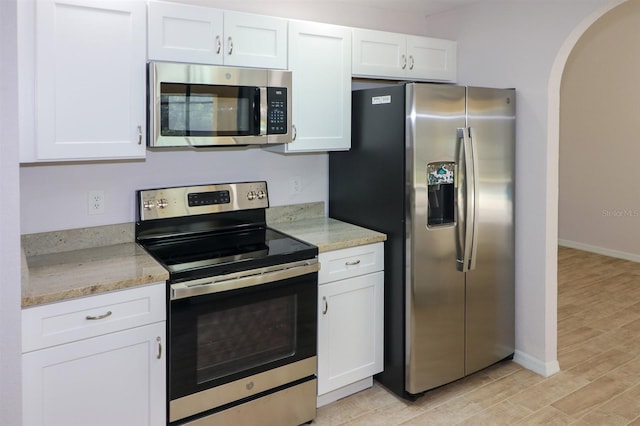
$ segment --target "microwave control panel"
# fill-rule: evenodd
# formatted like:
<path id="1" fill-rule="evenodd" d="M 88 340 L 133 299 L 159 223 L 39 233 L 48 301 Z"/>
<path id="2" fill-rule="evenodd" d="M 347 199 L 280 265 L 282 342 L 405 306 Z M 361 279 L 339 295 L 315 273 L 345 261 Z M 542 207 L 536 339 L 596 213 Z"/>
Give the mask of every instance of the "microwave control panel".
<path id="1" fill-rule="evenodd" d="M 267 87 L 267 105 L 268 110 L 267 123 L 267 134 L 287 134 L 287 88 L 283 87 Z"/>

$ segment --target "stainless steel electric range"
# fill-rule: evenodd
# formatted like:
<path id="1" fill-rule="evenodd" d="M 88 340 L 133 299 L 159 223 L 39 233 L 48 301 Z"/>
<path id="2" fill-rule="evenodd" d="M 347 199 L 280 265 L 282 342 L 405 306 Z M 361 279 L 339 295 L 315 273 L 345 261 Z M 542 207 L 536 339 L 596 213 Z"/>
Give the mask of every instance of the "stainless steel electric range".
<path id="1" fill-rule="evenodd" d="M 266 181 L 149 189 L 136 192 L 137 206 L 136 241 L 170 272 L 167 283 L 168 387 L 168 424 L 197 426 L 225 424 L 296 425 L 311 421 L 315 417 L 316 395 L 317 309 L 317 247 L 267 227 L 265 209 L 269 206 Z"/>

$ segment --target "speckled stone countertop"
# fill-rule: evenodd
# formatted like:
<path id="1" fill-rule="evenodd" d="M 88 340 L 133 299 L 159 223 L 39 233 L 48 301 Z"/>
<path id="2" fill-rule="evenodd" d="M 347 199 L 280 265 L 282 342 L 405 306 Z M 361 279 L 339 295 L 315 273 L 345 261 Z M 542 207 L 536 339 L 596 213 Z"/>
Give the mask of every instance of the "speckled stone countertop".
<path id="1" fill-rule="evenodd" d="M 22 287 L 22 308 L 75 298 L 110 291 L 128 288 L 167 280 L 169 276 L 168 272 L 134 242 L 106 246 L 30 256 L 26 258 L 27 270 L 23 270 Z"/>
<path id="2" fill-rule="evenodd" d="M 22 307 L 24 308 L 112 291 L 164 281 L 169 278 L 169 273 L 145 251 L 134 242 L 134 223 L 119 224 L 26 235 L 22 235 Z M 385 234 L 324 217 L 324 202 L 271 208 L 267 210 L 267 222 L 271 227 L 318 246 L 320 252 L 367 244 L 386 240 Z"/>
<path id="3" fill-rule="evenodd" d="M 320 218 L 312 218 L 285 222 L 271 223 L 271 227 L 312 244 L 318 247 L 319 252 L 323 252 L 356 246 L 374 243 L 387 240 L 385 234 L 333 219 L 324 217 Z"/>

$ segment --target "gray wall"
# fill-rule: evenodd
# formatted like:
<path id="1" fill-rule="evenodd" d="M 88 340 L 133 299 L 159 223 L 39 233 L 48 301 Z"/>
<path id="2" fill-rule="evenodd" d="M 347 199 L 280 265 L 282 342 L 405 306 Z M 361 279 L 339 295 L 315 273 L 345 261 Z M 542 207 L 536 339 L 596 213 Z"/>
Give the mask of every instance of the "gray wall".
<path id="1" fill-rule="evenodd" d="M 640 43 L 640 0 L 631 0 L 600 19 L 581 38 L 570 56 L 563 77 L 561 90 L 559 236 L 561 244 L 624 258 L 640 261 L 640 168 L 638 164 L 640 149 L 636 129 L 640 114 L 640 86 L 637 81 L 640 74 L 640 58 L 638 47 Z"/>
<path id="2" fill-rule="evenodd" d="M 15 65 L 17 59 L 16 30 L 16 0 L 0 0 L 0 227 L 0 303 L 0 425 L 21 425 L 21 386 L 20 299 L 20 256 L 18 171 L 17 84 L 17 71 Z"/>

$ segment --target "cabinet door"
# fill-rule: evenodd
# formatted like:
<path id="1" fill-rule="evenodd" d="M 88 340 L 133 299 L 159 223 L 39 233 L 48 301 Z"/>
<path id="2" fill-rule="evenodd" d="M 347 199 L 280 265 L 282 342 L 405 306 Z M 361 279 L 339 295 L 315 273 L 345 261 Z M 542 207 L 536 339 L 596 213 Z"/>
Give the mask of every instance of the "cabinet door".
<path id="1" fill-rule="evenodd" d="M 148 60 L 156 60 L 178 62 L 212 64 L 223 64 L 223 11 L 216 9 L 161 2 L 148 2 Z"/>
<path id="2" fill-rule="evenodd" d="M 165 321 L 28 353 L 23 355 L 23 425 L 28 426 L 61 425 L 70 426 L 157 425 L 166 424 L 165 382 L 166 370 L 164 350 Z"/>
<path id="3" fill-rule="evenodd" d="M 67 160 L 123 158 L 139 158 L 145 155 L 144 131 L 145 119 L 145 3 L 134 1 L 42 0 L 36 2 L 36 155 L 38 160 Z"/>
<path id="4" fill-rule="evenodd" d="M 242 13 L 224 12 L 224 65 L 250 67 L 256 67 L 278 69 L 287 69 L 287 23 L 285 19 Z"/>
<path id="5" fill-rule="evenodd" d="M 318 329 L 318 395 L 323 394 L 379 373 L 383 368 L 383 271 L 364 275 L 319 286 Z"/>
<path id="6" fill-rule="evenodd" d="M 457 77 L 457 73 L 456 42 L 452 41 L 425 37 L 407 36 L 407 56 L 408 60 L 407 71 L 407 77 L 418 79 L 423 79 L 433 81 L 441 81 L 454 82 Z"/>
<path id="7" fill-rule="evenodd" d="M 407 66 L 406 45 L 406 35 L 373 30 L 357 29 L 353 29 L 353 55 L 352 72 L 354 76 L 359 76 L 389 78 L 404 78 Z"/>
<path id="8" fill-rule="evenodd" d="M 295 140 L 291 143 L 283 145 L 286 152 L 345 150 L 350 148 L 351 136 L 351 33 L 348 28 L 337 26 L 298 21 L 294 21 L 289 23 L 289 68 L 292 72 L 292 118 L 295 129 Z"/>

